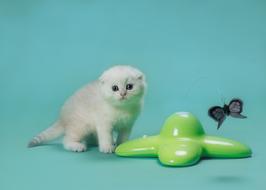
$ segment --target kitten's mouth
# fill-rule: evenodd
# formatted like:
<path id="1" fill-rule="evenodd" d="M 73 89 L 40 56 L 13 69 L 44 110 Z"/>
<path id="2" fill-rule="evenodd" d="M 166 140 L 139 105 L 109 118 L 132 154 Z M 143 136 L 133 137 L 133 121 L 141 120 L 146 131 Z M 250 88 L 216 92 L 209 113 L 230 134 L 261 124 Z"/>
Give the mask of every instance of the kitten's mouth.
<path id="1" fill-rule="evenodd" d="M 122 98 L 121 96 L 119 100 L 122 101 L 128 99 L 124 96 L 122 96 Z"/>

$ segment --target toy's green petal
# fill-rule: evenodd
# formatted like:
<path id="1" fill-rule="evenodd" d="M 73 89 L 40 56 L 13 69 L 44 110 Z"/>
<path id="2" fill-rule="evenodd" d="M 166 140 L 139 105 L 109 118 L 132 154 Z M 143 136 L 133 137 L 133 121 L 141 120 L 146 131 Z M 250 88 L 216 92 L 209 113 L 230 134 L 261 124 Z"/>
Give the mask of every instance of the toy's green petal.
<path id="1" fill-rule="evenodd" d="M 250 157 L 252 153 L 251 149 L 247 146 L 236 141 L 224 138 L 209 136 L 205 136 L 202 141 L 203 149 L 203 156 L 207 157 L 226 158 L 239 158 Z"/>
<path id="2" fill-rule="evenodd" d="M 169 117 L 166 120 L 160 132 L 160 135 L 164 137 L 172 137 L 176 138 L 189 137 L 193 137 L 198 136 L 206 134 L 205 133 L 202 126 L 200 122 L 195 116 L 190 113 L 186 112 L 179 112 L 174 114 L 173 114 Z"/>
<path id="3" fill-rule="evenodd" d="M 130 141 L 124 143 L 120 145 L 116 148 L 115 153 L 120 156 L 132 156 L 139 157 L 137 156 L 155 157 L 157 156 L 158 148 L 159 143 L 160 145 L 160 140 L 159 136 L 155 136 L 151 137 L 145 137 Z"/>
<path id="4" fill-rule="evenodd" d="M 165 165 L 172 166 L 187 166 L 192 165 L 197 163 L 201 157 L 202 149 L 200 145 L 198 143 L 190 141 L 182 141 L 184 142 L 179 142 L 168 144 L 161 145 L 159 148 L 158 155 L 160 162 Z"/>

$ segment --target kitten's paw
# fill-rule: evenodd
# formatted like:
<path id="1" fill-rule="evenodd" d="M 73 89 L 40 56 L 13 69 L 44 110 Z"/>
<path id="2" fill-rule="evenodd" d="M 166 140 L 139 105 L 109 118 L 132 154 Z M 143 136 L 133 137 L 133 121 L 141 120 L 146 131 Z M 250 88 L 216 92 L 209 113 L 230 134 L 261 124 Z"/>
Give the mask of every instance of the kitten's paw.
<path id="1" fill-rule="evenodd" d="M 104 144 L 106 145 L 99 146 L 99 151 L 103 153 L 113 153 L 115 149 L 115 145 L 109 144 Z"/>
<path id="2" fill-rule="evenodd" d="M 65 149 L 75 152 L 85 152 L 87 149 L 86 145 L 81 143 L 75 142 L 69 142 L 64 144 Z"/>

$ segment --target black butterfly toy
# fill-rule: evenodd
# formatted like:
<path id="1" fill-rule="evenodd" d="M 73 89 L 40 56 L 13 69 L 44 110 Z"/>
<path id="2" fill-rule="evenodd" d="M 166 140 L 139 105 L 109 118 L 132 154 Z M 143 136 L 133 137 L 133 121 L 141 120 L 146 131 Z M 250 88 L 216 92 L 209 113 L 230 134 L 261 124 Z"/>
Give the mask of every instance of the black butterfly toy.
<path id="1" fill-rule="evenodd" d="M 218 106 L 214 106 L 209 109 L 208 111 L 208 115 L 213 119 L 218 122 L 218 126 L 217 129 L 219 129 L 223 122 L 226 118 L 226 116 L 230 116 L 229 115 L 235 118 L 239 118 L 243 119 L 248 117 L 241 115 L 241 113 L 243 109 L 243 102 L 241 99 L 235 98 L 230 101 L 229 105 L 226 104 L 225 103 L 223 107 Z"/>

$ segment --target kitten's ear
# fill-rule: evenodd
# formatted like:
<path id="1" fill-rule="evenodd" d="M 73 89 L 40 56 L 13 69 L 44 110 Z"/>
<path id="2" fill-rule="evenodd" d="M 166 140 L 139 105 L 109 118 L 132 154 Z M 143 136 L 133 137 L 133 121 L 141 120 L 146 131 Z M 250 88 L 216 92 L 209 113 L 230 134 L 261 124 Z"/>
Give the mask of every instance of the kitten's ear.
<path id="1" fill-rule="evenodd" d="M 102 75 L 99 79 L 100 83 L 103 84 L 105 83 L 104 77 Z"/>
<path id="2" fill-rule="evenodd" d="M 144 73 L 143 75 L 142 73 L 138 75 L 137 78 L 139 80 L 144 80 Z"/>

